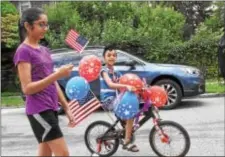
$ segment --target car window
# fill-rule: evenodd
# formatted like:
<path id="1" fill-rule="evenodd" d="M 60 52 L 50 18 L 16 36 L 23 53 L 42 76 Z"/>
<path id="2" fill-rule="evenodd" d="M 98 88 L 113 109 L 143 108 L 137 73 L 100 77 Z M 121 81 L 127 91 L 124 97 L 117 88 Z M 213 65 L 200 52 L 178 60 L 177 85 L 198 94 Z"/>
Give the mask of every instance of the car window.
<path id="1" fill-rule="evenodd" d="M 53 59 L 55 67 L 60 67 L 60 66 L 72 63 L 73 64 L 76 66 L 78 66 L 80 59 L 80 57 L 79 56 L 75 56 L 71 55 L 72 56 L 68 56 L 64 55 L 66 56 L 61 56 L 57 58 Z"/>
<path id="2" fill-rule="evenodd" d="M 103 49 L 97 49 L 91 52 L 86 52 L 85 55 L 94 55 L 98 57 L 101 61 L 101 62 L 104 67 L 104 59 L 102 55 L 103 51 Z"/>
<path id="3" fill-rule="evenodd" d="M 97 56 L 98 58 L 98 56 L 96 52 L 96 51 L 91 50 L 93 51 L 88 50 L 86 51 L 85 51 L 80 54 L 77 55 L 79 56 L 75 56 L 77 57 L 72 59 L 73 63 L 73 64 L 78 66 L 81 59 L 86 56 L 93 55 Z"/>
<path id="4" fill-rule="evenodd" d="M 53 49 L 52 48 L 51 53 L 54 54 L 66 53 L 70 52 L 74 51 L 74 52 L 76 51 L 71 49 L 65 48 L 61 48 L 59 49 Z"/>
<path id="5" fill-rule="evenodd" d="M 135 64 L 139 64 L 139 62 L 138 62 L 129 56 L 125 54 L 120 52 L 121 51 L 117 51 L 117 60 L 115 64 L 116 65 L 125 65 L 125 63 L 130 62 L 134 62 Z"/>
<path id="6" fill-rule="evenodd" d="M 101 60 L 103 66 L 104 64 L 103 51 L 103 49 L 95 49 L 95 51 L 94 51 L 96 56 Z"/>
<path id="7" fill-rule="evenodd" d="M 59 67 L 63 65 L 71 63 L 75 65 L 75 66 L 79 66 L 79 63 L 81 59 L 85 56 L 90 55 L 95 55 L 100 58 L 101 62 L 102 60 L 102 65 L 104 65 L 104 59 L 102 55 L 103 51 L 103 49 L 89 49 L 85 50 L 80 54 L 71 49 L 61 49 L 57 50 L 53 50 L 52 58 L 53 58 L 54 63 L 55 67 Z M 139 62 L 132 57 L 128 55 L 124 52 L 120 50 L 117 50 L 117 60 L 115 64 L 116 65 L 125 65 L 127 61 L 128 62 L 131 61 L 135 63 L 136 65 L 141 63 Z"/>
<path id="8" fill-rule="evenodd" d="M 117 60 L 115 64 L 116 65 L 125 65 L 125 60 L 126 62 L 129 61 L 134 61 L 135 64 L 140 64 L 140 63 L 131 57 L 123 53 L 126 53 L 121 51 L 121 50 L 116 50 L 117 52 L 117 57 L 118 55 Z M 97 50 L 96 51 L 97 55 L 101 60 L 104 66 L 103 50 L 104 49 L 99 49 Z"/>
<path id="9" fill-rule="evenodd" d="M 84 56 L 91 55 L 95 55 L 101 59 L 101 60 L 103 59 L 99 56 L 98 52 L 100 51 L 94 50 L 85 50 L 80 54 L 76 52 L 73 50 L 67 49 L 63 49 L 65 50 L 60 50 L 60 52 L 54 53 L 52 54 L 52 58 L 54 62 L 54 66 L 57 67 L 71 63 L 75 65 L 76 66 L 78 66 L 80 61 Z"/>

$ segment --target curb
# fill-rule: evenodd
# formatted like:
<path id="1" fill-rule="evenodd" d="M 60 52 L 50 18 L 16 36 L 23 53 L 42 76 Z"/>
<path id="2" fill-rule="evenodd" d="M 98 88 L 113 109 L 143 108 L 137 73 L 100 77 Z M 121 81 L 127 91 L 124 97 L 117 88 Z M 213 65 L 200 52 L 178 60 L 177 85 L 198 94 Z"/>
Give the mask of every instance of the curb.
<path id="1" fill-rule="evenodd" d="M 197 96 L 189 97 L 186 99 L 191 98 L 209 98 L 220 97 L 224 97 L 225 99 L 225 93 L 206 93 L 204 94 L 199 95 Z"/>
<path id="2" fill-rule="evenodd" d="M 10 114 L 20 113 L 24 113 L 25 116 L 25 107 L 20 107 L 16 108 L 10 107 L 8 108 L 1 108 L 1 115 L 7 114 L 11 113 Z"/>

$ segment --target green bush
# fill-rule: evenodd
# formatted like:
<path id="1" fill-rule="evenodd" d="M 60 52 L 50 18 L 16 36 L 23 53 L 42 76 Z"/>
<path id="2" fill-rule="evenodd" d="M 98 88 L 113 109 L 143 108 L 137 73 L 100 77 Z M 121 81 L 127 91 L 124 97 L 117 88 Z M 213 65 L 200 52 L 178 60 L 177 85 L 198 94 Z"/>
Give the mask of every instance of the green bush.
<path id="1" fill-rule="evenodd" d="M 218 76 L 217 54 L 218 46 L 218 42 L 222 34 L 222 31 L 212 32 L 212 30 L 207 28 L 204 24 L 201 24 L 196 32 L 195 36 L 193 36 L 191 40 L 179 45 L 175 46 L 168 52 L 168 58 L 167 62 L 169 62 L 177 64 L 183 64 L 195 66 L 201 69 L 206 77 L 207 78 L 213 78 Z"/>
<path id="2" fill-rule="evenodd" d="M 13 49 L 19 42 L 18 27 L 18 23 L 19 17 L 20 16 L 11 14 L 7 14 L 3 17 L 1 17 L 1 41 L 2 45 L 8 48 L 12 48 Z"/>
<path id="3" fill-rule="evenodd" d="M 134 29 L 125 21 L 121 22 L 111 19 L 110 19 L 106 21 L 104 25 L 104 30 L 102 34 L 102 37 L 103 43 L 122 43 L 128 41 L 132 41 L 132 39 L 134 39 L 136 34 Z"/>
<path id="4" fill-rule="evenodd" d="M 57 48 L 64 47 L 66 46 L 64 41 L 68 32 L 70 29 L 74 29 L 82 35 L 89 39 L 92 44 L 94 43 L 98 43 L 100 35 L 99 36 L 100 25 L 97 21 L 93 21 L 85 22 L 85 19 L 82 19 L 80 15 L 76 9 L 72 2 L 58 2 L 60 3 L 50 5 L 45 7 L 49 22 L 50 26 L 50 29 L 45 38 L 49 41 L 51 49 L 52 48 Z"/>
<path id="5" fill-rule="evenodd" d="M 11 48 L 13 49 L 17 45 L 19 41 L 18 34 L 18 23 L 19 17 L 18 12 L 16 8 L 12 3 L 5 1 L 6 2 L 1 2 L 1 41 L 2 47 Z"/>
<path id="6" fill-rule="evenodd" d="M 145 47 L 144 49 L 146 50 L 145 56 L 149 61 L 154 62 L 165 62 L 168 57 L 167 52 L 174 45 L 178 45 L 176 44 L 182 43 L 182 29 L 184 25 L 185 21 L 185 19 L 183 15 L 173 10 L 172 8 L 162 7 L 159 6 L 155 8 L 151 8 L 151 7 L 146 6 L 139 10 L 138 9 L 138 14 L 140 18 L 140 26 L 137 30 L 137 34 L 136 34 Z"/>
<path id="7" fill-rule="evenodd" d="M 224 28 L 225 24 L 225 6 L 224 2 L 220 1 L 222 2 L 217 1 L 219 2 L 214 2 L 214 4 L 217 8 L 210 16 L 209 18 L 205 19 L 204 23 L 207 27 L 208 28 L 212 30 L 214 32 L 218 31 L 218 29 Z"/>

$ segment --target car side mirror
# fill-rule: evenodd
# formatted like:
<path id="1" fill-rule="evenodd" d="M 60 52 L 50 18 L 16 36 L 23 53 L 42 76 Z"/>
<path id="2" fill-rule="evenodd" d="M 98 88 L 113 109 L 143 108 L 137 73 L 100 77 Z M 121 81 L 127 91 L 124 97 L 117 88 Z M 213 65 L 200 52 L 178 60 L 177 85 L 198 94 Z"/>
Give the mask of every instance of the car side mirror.
<path id="1" fill-rule="evenodd" d="M 136 68 L 135 67 L 136 62 L 132 60 L 129 60 L 125 62 L 125 65 L 130 66 L 130 68 L 131 70 Z"/>

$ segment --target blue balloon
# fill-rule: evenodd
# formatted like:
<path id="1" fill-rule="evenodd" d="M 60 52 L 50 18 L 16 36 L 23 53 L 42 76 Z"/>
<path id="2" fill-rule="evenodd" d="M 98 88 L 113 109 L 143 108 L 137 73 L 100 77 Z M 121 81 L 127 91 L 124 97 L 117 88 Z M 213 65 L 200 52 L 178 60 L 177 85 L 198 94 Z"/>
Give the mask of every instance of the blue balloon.
<path id="1" fill-rule="evenodd" d="M 67 82 L 66 87 L 66 94 L 69 99 L 72 100 L 77 99 L 75 100 L 80 100 L 87 96 L 88 93 L 90 89 L 90 86 L 88 82 L 82 77 L 79 77 L 77 76 L 72 78 Z"/>
<path id="2" fill-rule="evenodd" d="M 125 120 L 133 118 L 138 112 L 139 110 L 139 102 L 138 98 L 136 94 L 132 92 L 126 91 L 122 97 L 120 101 L 114 109 L 115 114 L 121 119 Z"/>

